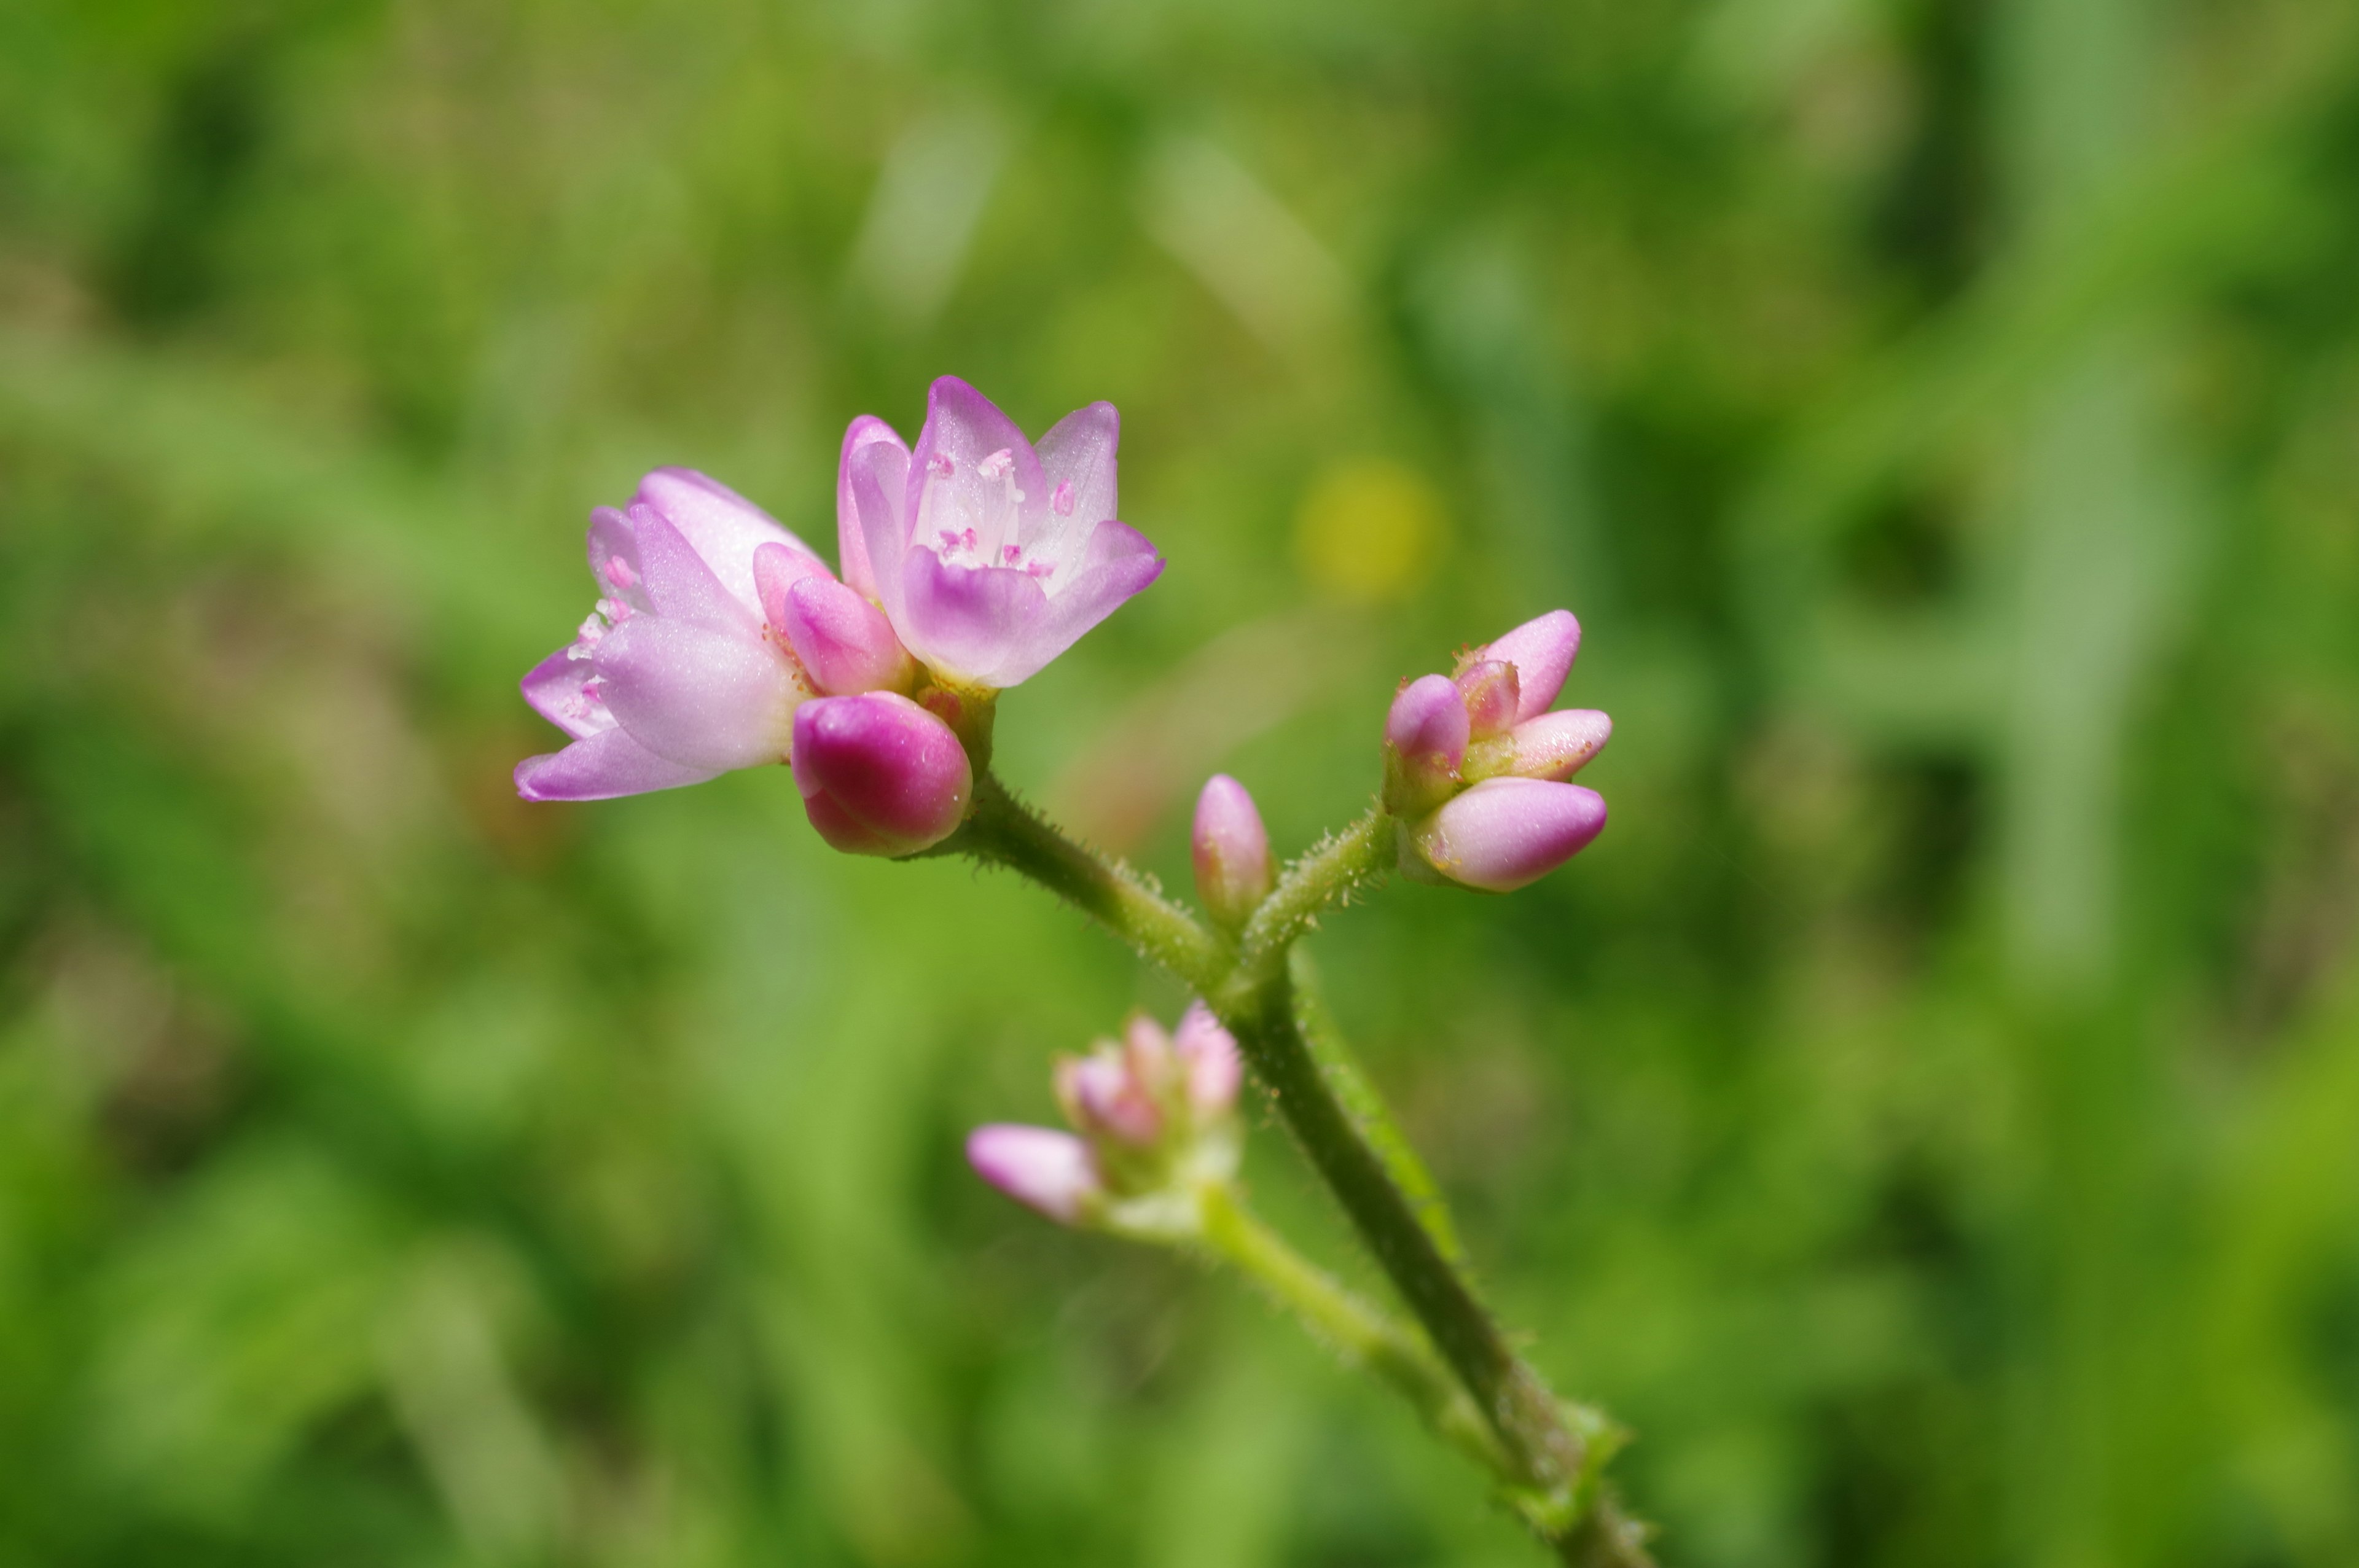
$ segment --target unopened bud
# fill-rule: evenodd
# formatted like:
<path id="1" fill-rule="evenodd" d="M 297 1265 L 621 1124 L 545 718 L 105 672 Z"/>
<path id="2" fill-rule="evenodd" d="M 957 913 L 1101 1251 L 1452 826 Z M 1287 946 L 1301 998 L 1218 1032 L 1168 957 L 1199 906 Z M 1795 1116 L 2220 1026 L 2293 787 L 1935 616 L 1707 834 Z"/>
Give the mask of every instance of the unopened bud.
<path id="1" fill-rule="evenodd" d="M 1055 1064 L 1055 1083 L 1060 1102 L 1072 1126 L 1092 1138 L 1109 1138 L 1141 1148 L 1153 1145 L 1162 1133 L 1165 1119 L 1156 1096 L 1157 1080 L 1169 1071 L 1156 1072 L 1153 1065 L 1140 1062 L 1137 1054 L 1107 1044 L 1085 1057 L 1062 1057 Z M 1169 1044 L 1162 1048 L 1168 1065 Z"/>
<path id="2" fill-rule="evenodd" d="M 1243 1062 L 1236 1042 L 1201 1000 L 1191 1002 L 1174 1033 L 1174 1050 L 1184 1070 L 1189 1101 L 1199 1119 L 1223 1116 L 1234 1108 L 1243 1077 Z"/>
<path id="3" fill-rule="evenodd" d="M 1580 644 L 1581 630 L 1575 616 L 1560 608 L 1516 627 L 1473 654 L 1470 662 L 1498 661 L 1513 665 L 1519 685 L 1516 718 L 1526 721 L 1547 711 L 1560 693 Z"/>
<path id="4" fill-rule="evenodd" d="M 1242 926 L 1274 887 L 1275 872 L 1266 832 L 1250 794 L 1238 781 L 1225 774 L 1215 774 L 1205 784 L 1197 804 L 1192 834 L 1192 851 L 1198 895 L 1217 924 L 1232 929 Z"/>
<path id="5" fill-rule="evenodd" d="M 973 771 L 958 739 L 943 722 L 908 698 L 886 691 L 810 700 L 796 710 L 791 767 L 812 825 L 831 846 L 846 852 L 886 856 L 908 855 L 939 842 L 960 825 L 973 792 Z"/>
<path id="6" fill-rule="evenodd" d="M 1560 782 L 1567 780 L 1600 751 L 1612 735 L 1612 719 L 1602 710 L 1567 709 L 1546 713 L 1517 725 L 1512 732 L 1513 756 L 1510 772 L 1523 777 Z"/>
<path id="7" fill-rule="evenodd" d="M 1094 1160 L 1084 1141 L 1069 1133 L 1023 1125 L 994 1124 L 977 1128 L 967 1140 L 966 1153 L 973 1169 L 984 1180 L 1014 1199 L 1062 1224 L 1077 1223 L 1102 1192 Z"/>
<path id="8" fill-rule="evenodd" d="M 1471 733 L 1466 706 L 1454 682 L 1439 674 L 1423 676 L 1402 687 L 1390 708 L 1386 729 L 1386 769 L 1384 806 L 1396 816 L 1414 816 L 1443 798 L 1456 785 Z"/>
<path id="9" fill-rule="evenodd" d="M 1525 886 L 1561 864 L 1596 838 L 1607 819 L 1603 797 L 1582 786 L 1520 777 L 1500 777 L 1477 783 L 1405 830 L 1402 852 L 1405 871 L 1428 872 L 1471 889 L 1505 892 Z"/>
<path id="10" fill-rule="evenodd" d="M 1477 742 L 1502 734 L 1513 727 L 1518 719 L 1519 679 L 1514 664 L 1498 659 L 1485 659 L 1473 664 L 1455 678 L 1467 714 L 1472 738 Z"/>

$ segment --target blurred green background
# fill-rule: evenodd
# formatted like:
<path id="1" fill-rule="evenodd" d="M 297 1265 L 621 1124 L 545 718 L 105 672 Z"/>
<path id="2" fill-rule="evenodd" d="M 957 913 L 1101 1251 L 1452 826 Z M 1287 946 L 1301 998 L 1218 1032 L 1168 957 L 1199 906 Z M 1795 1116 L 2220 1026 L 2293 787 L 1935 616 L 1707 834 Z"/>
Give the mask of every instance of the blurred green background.
<path id="1" fill-rule="evenodd" d="M 659 462 L 705 468 L 831 548 L 835 443 L 863 410 L 915 431 L 930 376 L 962 373 L 1034 429 L 1099 396 L 1125 415 L 1124 514 L 1167 550 L 1166 578 L 1002 707 L 1003 768 L 1013 783 L 1182 886 L 1186 803 L 1215 766 L 1246 780 L 1289 851 L 1363 806 L 1393 682 L 1560 602 L 1589 633 L 1565 700 L 1614 711 L 1608 834 L 1569 869 L 1506 900 L 1397 884 L 1313 939 L 1342 1013 L 1462 1209 L 1475 1256 L 1542 1367 L 1637 1429 L 1619 1472 L 1672 1565 L 2297 1565 L 2359 1563 L 2359 16 L 2339 0 L 1258 0 L 876 4 L 14 0 L 0 8 L 0 1564 L 1516 1565 L 1535 1559 L 1466 1471 L 1229 1280 L 1037 1221 L 968 1176 L 958 1146 L 977 1119 L 1049 1117 L 1048 1060 L 1175 994 L 1074 916 L 1008 877 L 829 855 L 780 772 L 590 807 L 516 803 L 510 765 L 557 742 L 514 685 L 588 610 L 582 524 Z M 1261 1202 L 1322 1258 L 1369 1277 L 1265 1114 L 1251 1172 Z"/>

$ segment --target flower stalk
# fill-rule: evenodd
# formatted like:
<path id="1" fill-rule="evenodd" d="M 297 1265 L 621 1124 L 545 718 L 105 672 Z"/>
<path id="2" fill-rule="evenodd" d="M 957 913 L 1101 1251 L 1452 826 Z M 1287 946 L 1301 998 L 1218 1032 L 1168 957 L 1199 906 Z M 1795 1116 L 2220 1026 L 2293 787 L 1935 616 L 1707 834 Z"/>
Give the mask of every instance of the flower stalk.
<path id="1" fill-rule="evenodd" d="M 1489 1432 L 1481 1453 L 1509 1504 L 1560 1561 L 1591 1568 L 1637 1568 L 1649 1563 L 1642 1529 L 1622 1514 L 1599 1473 L 1619 1439 L 1608 1421 L 1559 1399 L 1516 1351 L 1471 1284 L 1445 1222 L 1430 1218 L 1440 1201 L 1427 1182 L 1403 1182 L 1380 1141 L 1397 1141 L 1366 1081 L 1346 1068 L 1356 1107 L 1348 1104 L 1312 1045 L 1311 1023 L 1321 1011 L 1298 993 L 1288 953 L 1322 911 L 1383 878 L 1395 856 L 1395 819 L 1375 810 L 1290 866 L 1233 946 L 1134 870 L 1071 840 L 986 773 L 977 780 L 973 810 L 958 831 L 925 854 L 961 853 L 1017 871 L 1067 900 L 1203 997 L 1229 1031 L 1298 1141 Z M 1397 1388 L 1418 1377 L 1396 1345 L 1380 1364 L 1364 1337 L 1350 1342 Z M 1234 1230 L 1220 1243 L 1256 1258 L 1256 1278 L 1285 1272 L 1250 1231 Z M 1302 1312 L 1341 1313 L 1307 1296 Z M 1321 1328 L 1332 1337 L 1342 1315 Z M 1430 1402 L 1412 1393 L 1432 1420 Z"/>

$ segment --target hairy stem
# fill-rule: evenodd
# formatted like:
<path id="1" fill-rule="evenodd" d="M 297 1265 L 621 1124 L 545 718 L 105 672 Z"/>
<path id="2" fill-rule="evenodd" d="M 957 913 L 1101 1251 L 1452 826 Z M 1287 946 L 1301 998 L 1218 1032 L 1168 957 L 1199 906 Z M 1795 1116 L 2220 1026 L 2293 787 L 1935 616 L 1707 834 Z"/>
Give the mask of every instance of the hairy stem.
<path id="1" fill-rule="evenodd" d="M 1201 1196 L 1203 1244 L 1246 1274 L 1350 1365 L 1374 1372 L 1407 1398 L 1435 1433 L 1495 1474 L 1506 1462 L 1483 1416 L 1422 1336 L 1366 1302 L 1305 1259 L 1253 1215 L 1232 1188 L 1209 1188 Z"/>
<path id="2" fill-rule="evenodd" d="M 962 853 L 1020 871 L 1077 905 L 1201 994 L 1230 1030 L 1294 1136 L 1487 1425 L 1496 1451 L 1491 1462 L 1512 1505 L 1560 1561 L 1588 1568 L 1647 1568 L 1642 1530 L 1623 1516 L 1596 1473 L 1618 1437 L 1609 1422 L 1559 1400 L 1518 1356 L 1473 1290 L 1443 1222 L 1425 1217 L 1440 1201 L 1413 1155 L 1386 1157 L 1380 1145 L 1399 1141 L 1372 1088 L 1344 1055 L 1340 1069 L 1321 1069 L 1287 961 L 1292 945 L 1325 908 L 1382 878 L 1392 861 L 1392 822 L 1375 810 L 1293 864 L 1233 947 L 1120 861 L 1105 859 L 1070 840 L 984 773 L 969 820 L 933 853 Z M 1338 1089 L 1364 1105 L 1356 1116 Z"/>

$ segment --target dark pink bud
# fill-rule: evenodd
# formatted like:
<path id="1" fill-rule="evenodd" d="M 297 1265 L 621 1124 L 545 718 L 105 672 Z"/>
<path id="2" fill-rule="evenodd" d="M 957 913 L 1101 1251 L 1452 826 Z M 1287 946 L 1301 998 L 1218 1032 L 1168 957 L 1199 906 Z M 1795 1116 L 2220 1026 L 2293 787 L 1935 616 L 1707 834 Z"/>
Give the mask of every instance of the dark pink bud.
<path id="1" fill-rule="evenodd" d="M 1388 763 L 1385 804 L 1395 815 L 1416 815 L 1454 788 L 1471 734 L 1465 704 L 1454 682 L 1439 674 L 1423 676 L 1401 688 L 1388 712 L 1386 733 Z"/>
<path id="2" fill-rule="evenodd" d="M 1516 628 L 1478 652 L 1478 659 L 1507 662 L 1516 667 L 1519 687 L 1516 719 L 1527 720 L 1549 710 L 1560 694 L 1579 647 L 1581 630 L 1576 618 L 1566 610 L 1554 610 Z"/>
<path id="3" fill-rule="evenodd" d="M 959 826 L 972 795 L 973 775 L 965 752 L 948 726 L 914 702 L 896 693 L 875 692 L 808 701 L 795 711 L 791 766 L 812 825 L 831 845 L 847 853 L 905 856 L 940 842 Z"/>
<path id="4" fill-rule="evenodd" d="M 1512 733 L 1514 754 L 1509 771 L 1523 777 L 1560 782 L 1568 779 L 1597 753 L 1611 737 L 1612 720 L 1608 715 L 1599 710 L 1569 709 L 1547 713 L 1516 725 Z"/>
<path id="5" fill-rule="evenodd" d="M 1218 773 L 1207 781 L 1200 795 L 1194 817 L 1192 849 L 1196 882 L 1201 900 L 1217 923 L 1229 928 L 1241 926 L 1273 888 L 1275 875 L 1266 832 L 1250 795 L 1238 780 Z"/>
<path id="6" fill-rule="evenodd" d="M 1080 1221 L 1101 1187 L 1092 1152 L 1082 1140 L 1065 1132 L 1021 1125 L 995 1124 L 977 1128 L 968 1138 L 966 1151 L 971 1165 L 982 1178 L 1008 1195 L 1058 1222 L 1071 1225 Z"/>
<path id="7" fill-rule="evenodd" d="M 1597 836 L 1607 818 L 1603 797 L 1582 786 L 1513 776 L 1482 781 L 1449 801 L 1410 828 L 1408 847 L 1429 869 L 1451 881 L 1482 891 L 1508 892 L 1527 885 L 1571 858 Z"/>
<path id="8" fill-rule="evenodd" d="M 809 575 L 793 581 L 786 594 L 782 627 L 796 655 L 820 692 L 831 696 L 886 690 L 905 690 L 915 676 L 915 664 L 899 643 L 884 613 L 852 588 L 821 575 Z"/>
<path id="9" fill-rule="evenodd" d="M 1457 676 L 1455 682 L 1466 708 L 1472 737 L 1477 741 L 1486 740 L 1510 730 L 1518 719 L 1519 683 L 1516 665 L 1504 660 L 1487 659 L 1475 663 Z"/>

